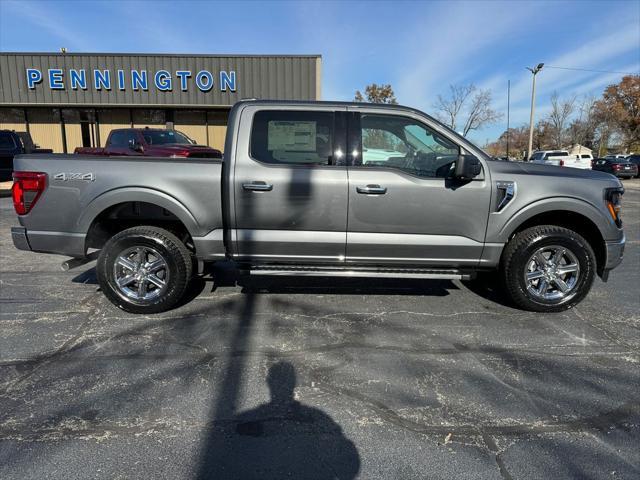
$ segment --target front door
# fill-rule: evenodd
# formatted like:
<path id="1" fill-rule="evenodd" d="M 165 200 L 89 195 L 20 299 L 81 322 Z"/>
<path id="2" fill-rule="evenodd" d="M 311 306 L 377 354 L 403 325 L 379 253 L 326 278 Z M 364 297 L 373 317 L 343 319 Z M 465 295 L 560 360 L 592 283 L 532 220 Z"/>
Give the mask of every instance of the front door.
<path id="1" fill-rule="evenodd" d="M 347 262 L 360 263 L 429 266 L 447 266 L 468 267 L 476 265 L 481 257 L 486 230 L 491 190 L 486 168 L 478 178 L 464 183 L 452 179 L 450 173 L 462 149 L 459 145 L 427 125 L 425 121 L 415 116 L 384 113 L 361 113 L 349 114 L 349 150 L 350 154 L 347 250 Z"/>
<path id="2" fill-rule="evenodd" d="M 344 112 L 331 108 L 309 110 L 304 108 L 272 109 L 262 106 L 246 107 L 241 114 L 233 184 L 235 199 L 235 257 L 253 262 L 344 263 L 346 243 L 347 203 L 347 172 L 345 154 L 346 133 Z"/>

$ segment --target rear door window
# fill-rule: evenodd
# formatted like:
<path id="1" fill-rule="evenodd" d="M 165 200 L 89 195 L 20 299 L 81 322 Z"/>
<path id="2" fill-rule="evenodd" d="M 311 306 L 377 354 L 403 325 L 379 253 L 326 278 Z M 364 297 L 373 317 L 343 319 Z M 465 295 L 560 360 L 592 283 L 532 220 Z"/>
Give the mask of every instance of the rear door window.
<path id="1" fill-rule="evenodd" d="M 111 134 L 110 141 L 110 146 L 115 147 L 124 147 L 128 146 L 127 141 L 126 132 L 122 130 L 120 131 L 115 131 Z"/>
<path id="2" fill-rule="evenodd" d="M 333 165 L 334 121 L 334 113 L 318 111 L 286 111 L 264 110 L 257 112 L 254 116 L 251 134 L 250 149 L 251 157 L 258 161 L 271 164 L 298 165 Z"/>

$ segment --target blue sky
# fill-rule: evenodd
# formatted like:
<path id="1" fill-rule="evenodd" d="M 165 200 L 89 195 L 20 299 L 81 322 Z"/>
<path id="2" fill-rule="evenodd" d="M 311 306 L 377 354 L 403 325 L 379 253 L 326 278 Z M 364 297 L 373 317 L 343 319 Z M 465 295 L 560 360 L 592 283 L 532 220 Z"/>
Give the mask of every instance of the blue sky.
<path id="1" fill-rule="evenodd" d="M 214 53 L 318 53 L 323 55 L 322 99 L 351 100 L 355 91 L 372 82 L 393 84 L 399 102 L 431 112 L 437 93 L 447 93 L 449 83 L 472 83 L 492 90 L 495 108 L 506 113 L 506 84 L 511 79 L 511 126 L 528 123 L 531 77 L 524 67 L 542 62 L 554 66 L 640 73 L 640 1 L 490 1 L 334 2 L 330 1 L 266 2 L 109 1 L 105 2 L 74 1 L 18 2 L 0 0 L 0 51 L 55 51 L 64 46 L 71 52 Z M 540 116 L 548 112 L 550 95 L 556 90 L 560 96 L 599 95 L 607 85 L 619 81 L 621 74 L 574 71 L 548 68 L 539 75 L 537 109 Z M 480 143 L 495 139 L 506 126 L 504 122 L 470 135 Z"/>

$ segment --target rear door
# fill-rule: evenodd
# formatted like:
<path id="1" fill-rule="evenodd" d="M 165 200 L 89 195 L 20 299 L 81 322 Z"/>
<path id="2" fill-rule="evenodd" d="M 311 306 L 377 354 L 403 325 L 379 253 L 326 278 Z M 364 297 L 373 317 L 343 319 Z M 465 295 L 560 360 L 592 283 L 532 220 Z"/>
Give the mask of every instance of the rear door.
<path id="1" fill-rule="evenodd" d="M 252 104 L 242 110 L 239 127 L 233 181 L 235 227 L 232 231 L 235 246 L 234 257 L 257 262 L 343 263 L 345 257 L 347 213 L 347 186 L 345 109 L 328 107 L 301 107 L 276 108 Z"/>
<path id="2" fill-rule="evenodd" d="M 450 178 L 450 172 L 459 154 L 464 152 L 459 145 L 427 125 L 426 120 L 408 113 L 388 111 L 349 113 L 349 199 L 346 261 L 353 263 L 387 264 L 425 266 L 476 266 L 480 260 L 483 248 L 491 196 L 491 187 L 486 166 L 480 176 L 472 181 L 462 182 Z"/>

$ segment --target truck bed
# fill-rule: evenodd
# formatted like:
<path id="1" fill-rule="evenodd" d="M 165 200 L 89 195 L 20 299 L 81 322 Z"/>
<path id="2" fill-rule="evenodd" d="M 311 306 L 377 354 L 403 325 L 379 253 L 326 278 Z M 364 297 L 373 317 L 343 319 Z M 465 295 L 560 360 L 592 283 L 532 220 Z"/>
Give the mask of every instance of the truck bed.
<path id="1" fill-rule="evenodd" d="M 127 202 L 149 203 L 157 205 L 179 218 L 186 227 L 196 243 L 202 238 L 207 237 L 208 250 L 217 248 L 215 238 L 219 237 L 222 249 L 222 213 L 221 190 L 222 160 L 212 159 L 182 158 L 178 160 L 150 157 L 93 156 L 53 154 L 17 156 L 15 160 L 15 170 L 20 171 L 43 172 L 47 174 L 47 187 L 31 211 L 26 215 L 19 217 L 21 223 L 28 231 L 30 245 L 33 250 L 49 251 L 74 256 L 81 256 L 85 254 L 86 235 L 95 218 L 104 211 L 116 205 Z"/>

